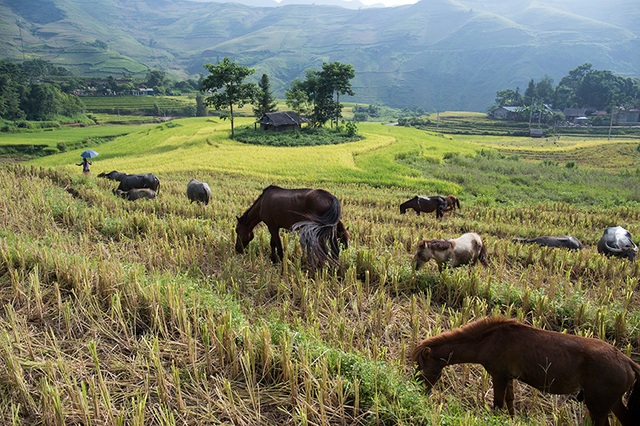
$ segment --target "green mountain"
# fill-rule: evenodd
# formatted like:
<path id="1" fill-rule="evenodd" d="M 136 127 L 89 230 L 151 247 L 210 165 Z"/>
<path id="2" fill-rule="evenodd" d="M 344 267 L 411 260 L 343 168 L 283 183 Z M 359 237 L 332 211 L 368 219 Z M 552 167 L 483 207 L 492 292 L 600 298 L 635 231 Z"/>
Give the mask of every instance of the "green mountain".
<path id="1" fill-rule="evenodd" d="M 390 8 L 365 8 L 357 10 L 319 4 L 258 7 L 243 4 L 178 0 L 0 0 L 0 56 L 12 58 L 44 58 L 83 75 L 139 75 L 150 69 L 161 69 L 178 78 L 184 78 L 206 72 L 203 63 L 213 63 L 225 56 L 256 70 L 256 78 L 267 72 L 277 95 L 281 96 L 293 78 L 303 78 L 306 68 L 320 69 L 322 62 L 335 61 L 352 64 L 357 73 L 352 85 L 358 102 L 381 103 L 393 106 L 418 106 L 428 110 L 458 109 L 484 111 L 493 101 L 497 90 L 520 87 L 524 91 L 529 80 L 549 75 L 556 83 L 572 69 L 588 61 L 596 69 L 606 69 L 623 76 L 640 76 L 640 10 L 635 1 L 559 0 L 553 3 L 534 0 L 423 0 L 415 4 Z"/>

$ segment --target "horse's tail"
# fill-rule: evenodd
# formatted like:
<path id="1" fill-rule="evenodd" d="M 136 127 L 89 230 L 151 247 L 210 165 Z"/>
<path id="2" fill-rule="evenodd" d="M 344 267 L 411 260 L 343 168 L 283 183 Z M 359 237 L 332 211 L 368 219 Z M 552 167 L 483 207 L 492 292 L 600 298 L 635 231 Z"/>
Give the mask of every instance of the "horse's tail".
<path id="1" fill-rule="evenodd" d="M 312 263 L 322 265 L 328 261 L 331 263 L 337 263 L 337 259 L 330 258 L 328 247 L 336 245 L 338 223 L 340 222 L 341 210 L 341 206 L 339 200 L 333 196 L 330 208 L 323 215 L 310 218 L 306 220 L 295 223 L 292 228 L 293 231 L 298 231 L 301 245 L 305 249 Z"/>
<path id="2" fill-rule="evenodd" d="M 627 405 L 626 416 L 627 422 L 622 424 L 636 425 L 640 424 L 640 366 L 634 362 L 632 365 L 633 370 L 635 371 L 636 380 L 632 388 L 628 398 Z"/>
<path id="3" fill-rule="evenodd" d="M 457 197 L 454 199 L 456 207 L 459 209 L 461 208 L 460 203 L 458 198 Z"/>

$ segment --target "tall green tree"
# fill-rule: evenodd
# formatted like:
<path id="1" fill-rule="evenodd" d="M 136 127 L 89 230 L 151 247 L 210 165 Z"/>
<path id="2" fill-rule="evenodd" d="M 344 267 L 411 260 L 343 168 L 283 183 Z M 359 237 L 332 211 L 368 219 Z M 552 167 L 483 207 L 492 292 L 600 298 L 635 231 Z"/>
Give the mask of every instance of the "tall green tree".
<path id="1" fill-rule="evenodd" d="M 319 76 L 324 91 L 331 93 L 331 98 L 333 101 L 330 112 L 335 124 L 338 128 L 339 120 L 342 116 L 342 106 L 340 103 L 340 95 L 355 95 L 351 88 L 351 81 L 355 76 L 355 72 L 351 64 L 343 64 L 336 61 L 331 63 L 323 63 L 322 70 Z"/>
<path id="2" fill-rule="evenodd" d="M 548 104 L 552 104 L 554 100 L 555 92 L 553 84 L 553 80 L 549 75 L 545 75 L 540 81 L 536 83 L 536 92 L 538 96 L 542 103 Z"/>
<path id="3" fill-rule="evenodd" d="M 55 115 L 59 113 L 60 107 L 59 97 L 60 93 L 56 87 L 47 83 L 42 83 L 40 84 L 34 84 L 30 86 L 30 89 L 27 97 L 23 99 L 22 108 L 26 113 L 28 119 L 33 120 L 44 120 L 52 118 Z"/>
<path id="4" fill-rule="evenodd" d="M 295 80 L 287 92 L 287 105 L 298 110 L 308 109 L 310 113 L 310 119 L 315 127 L 323 126 L 326 121 L 331 120 L 337 125 L 341 116 L 342 106 L 339 101 L 341 95 L 347 94 L 354 95 L 350 81 L 355 75 L 353 66 L 334 62 L 332 63 L 323 63 L 323 71 L 307 70 L 305 81 Z"/>
<path id="5" fill-rule="evenodd" d="M 208 110 L 206 105 L 204 96 L 200 93 L 199 92 L 196 96 L 196 116 L 201 117 L 207 116 L 208 114 Z"/>
<path id="6" fill-rule="evenodd" d="M 277 103 L 273 95 L 271 90 L 269 78 L 267 74 L 263 74 L 259 83 L 258 84 L 258 90 L 256 99 L 256 103 L 253 109 L 254 113 L 256 117 L 260 118 L 266 113 L 276 111 Z"/>
<path id="7" fill-rule="evenodd" d="M 508 89 L 501 90 L 496 93 L 496 97 L 495 102 L 498 107 L 509 106 L 523 106 L 523 97 L 518 88 L 516 90 Z"/>
<path id="8" fill-rule="evenodd" d="M 229 116 L 231 124 L 231 138 L 235 139 L 234 126 L 234 113 L 233 108 L 235 104 L 240 108 L 246 103 L 250 103 L 254 101 L 258 88 L 255 83 L 244 83 L 245 78 L 253 74 L 255 70 L 237 64 L 226 57 L 216 65 L 210 64 L 203 65 L 211 73 L 204 78 L 201 84 L 201 90 L 206 93 L 211 93 L 205 100 L 206 104 L 217 110 L 229 108 Z"/>
<path id="9" fill-rule="evenodd" d="M 529 106 L 533 105 L 534 102 L 539 101 L 537 94 L 536 86 L 535 82 L 532 78 L 528 84 L 528 86 L 524 93 L 524 98 L 523 100 L 525 105 Z"/>
<path id="10" fill-rule="evenodd" d="M 319 78 L 319 73 L 315 70 L 307 69 L 305 72 L 305 80 L 294 80 L 291 84 L 290 89 L 286 90 L 286 104 L 300 114 L 308 116 L 313 126 L 318 127 L 322 125 L 327 120 L 322 118 L 318 112 L 317 105 L 321 96 L 319 92 L 320 83 Z"/>
<path id="11" fill-rule="evenodd" d="M 8 60 L 2 60 L 0 63 L 0 117 L 12 120 L 23 119 L 25 114 L 21 107 L 21 99 L 24 98 L 23 94 L 27 89 L 22 80 L 24 77 L 21 68 L 16 64 Z"/>

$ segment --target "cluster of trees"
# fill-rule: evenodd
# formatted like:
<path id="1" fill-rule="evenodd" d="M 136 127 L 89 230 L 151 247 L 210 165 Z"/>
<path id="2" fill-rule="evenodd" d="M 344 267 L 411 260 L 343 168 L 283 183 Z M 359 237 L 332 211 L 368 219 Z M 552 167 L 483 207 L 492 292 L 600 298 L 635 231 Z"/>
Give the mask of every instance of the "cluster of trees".
<path id="1" fill-rule="evenodd" d="M 78 97 L 65 92 L 61 85 L 48 79 L 52 77 L 65 77 L 70 75 L 66 69 L 54 66 L 48 62 L 36 59 L 25 61 L 19 64 L 6 60 L 0 60 L 0 118 L 13 121 L 26 120 L 38 120 L 42 121 L 51 119 L 57 116 L 66 116 L 71 117 L 82 112 L 83 107 Z"/>
<path id="2" fill-rule="evenodd" d="M 323 64 L 321 71 L 307 70 L 305 80 L 294 80 L 291 84 L 291 88 L 286 91 L 286 104 L 298 113 L 308 117 L 314 127 L 321 127 L 329 120 L 337 126 L 342 115 L 342 106 L 339 100 L 341 95 L 354 95 L 350 80 L 355 76 L 354 67 L 336 62 Z M 258 117 L 276 110 L 276 101 L 271 92 L 269 79 L 267 75 L 263 74 L 259 84 L 243 82 L 246 78 L 253 74 L 255 70 L 237 64 L 226 57 L 217 64 L 204 64 L 210 74 L 202 80 L 201 90 L 208 94 L 204 102 L 209 106 L 218 110 L 227 109 L 231 124 L 231 137 L 235 138 L 234 123 L 234 106 L 240 107 L 248 103 L 254 103 L 254 114 Z"/>
<path id="3" fill-rule="evenodd" d="M 16 122 L 22 120 L 47 121 L 60 116 L 73 117 L 84 112 L 84 106 L 76 93 L 107 95 L 108 94 L 129 94 L 140 87 L 153 88 L 155 94 L 174 94 L 199 92 L 200 80 L 175 81 L 168 78 L 166 72 L 155 70 L 148 71 L 145 77 L 137 80 L 130 77 L 117 78 L 110 76 L 103 78 L 84 78 L 75 76 L 68 70 L 41 59 L 26 60 L 20 63 L 5 59 L 0 61 L 0 118 Z M 196 109 L 198 114 L 206 114 L 206 107 L 200 95 Z"/>
<path id="4" fill-rule="evenodd" d="M 501 90 L 496 93 L 495 104 L 490 107 L 490 112 L 502 106 L 512 106 L 523 107 L 523 112 L 529 117 L 529 110 L 543 111 L 543 105 L 551 106 L 558 111 L 567 108 L 584 108 L 596 110 L 604 110 L 610 112 L 617 107 L 634 108 L 640 107 L 640 79 L 618 76 L 608 70 L 595 70 L 588 62 L 570 71 L 568 75 L 562 78 L 558 85 L 554 87 L 553 81 L 549 76 L 545 76 L 539 81 L 530 80 L 529 84 L 524 93 L 520 93 L 519 88 Z"/>
<path id="5" fill-rule="evenodd" d="M 353 106 L 354 121 L 358 122 L 362 122 L 366 121 L 370 117 L 379 117 L 381 113 L 381 108 L 377 105 L 372 104 L 367 106 L 357 105 Z"/>
<path id="6" fill-rule="evenodd" d="M 240 107 L 252 102 L 257 118 L 276 109 L 277 103 L 272 93 L 268 76 L 263 74 L 259 84 L 244 82 L 246 78 L 253 74 L 255 70 L 234 63 L 227 57 L 215 65 L 206 64 L 209 75 L 198 80 L 171 81 L 163 71 L 150 70 L 144 79 L 136 80 L 126 76 L 120 79 L 111 76 L 99 79 L 75 77 L 63 67 L 57 67 L 47 61 L 38 59 L 17 63 L 7 60 L 0 60 L 0 118 L 13 121 L 24 120 L 51 120 L 58 116 L 72 117 L 83 112 L 84 107 L 80 99 L 75 93 L 110 94 L 127 94 L 140 87 L 152 88 L 156 94 L 176 94 L 186 92 L 200 92 L 196 99 L 196 115 L 207 115 L 207 105 L 218 110 L 229 110 L 233 139 L 234 135 L 234 106 Z M 337 127 L 342 115 L 341 95 L 353 95 L 350 80 L 356 75 L 352 66 L 334 62 L 322 64 L 322 71 L 307 70 L 305 80 L 294 80 L 287 92 L 287 105 L 300 114 L 308 116 L 314 127 L 322 127 L 328 120 Z M 376 113 L 374 109 L 367 112 L 372 115 Z"/>
<path id="7" fill-rule="evenodd" d="M 285 92 L 287 105 L 310 119 L 314 126 L 321 126 L 329 120 L 337 127 L 342 116 L 342 106 L 339 100 L 341 95 L 354 95 L 350 80 L 356 76 L 352 65 L 333 62 L 323 64 L 320 71 L 310 69 L 306 71 L 305 80 L 292 80 L 291 87 Z"/>

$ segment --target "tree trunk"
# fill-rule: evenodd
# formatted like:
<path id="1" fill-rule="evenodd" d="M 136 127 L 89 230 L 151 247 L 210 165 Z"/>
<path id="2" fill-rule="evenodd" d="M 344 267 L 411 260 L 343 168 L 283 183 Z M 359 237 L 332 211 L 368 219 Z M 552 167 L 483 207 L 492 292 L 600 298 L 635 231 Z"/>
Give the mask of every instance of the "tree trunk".
<path id="1" fill-rule="evenodd" d="M 230 107 L 230 113 L 231 131 L 231 139 L 233 140 L 235 136 L 234 131 L 234 120 L 233 109 L 233 105 L 231 102 Z"/>

